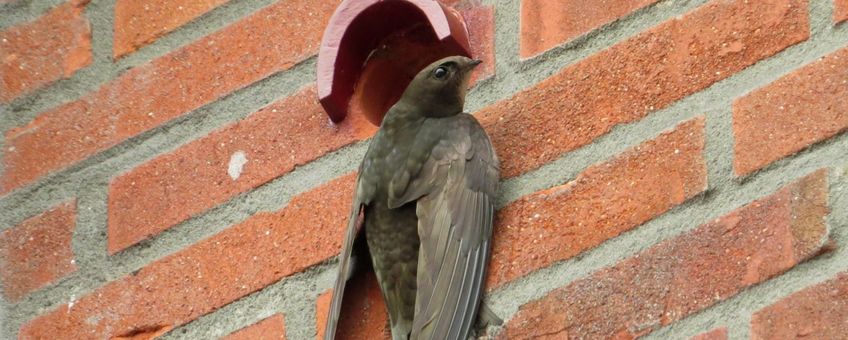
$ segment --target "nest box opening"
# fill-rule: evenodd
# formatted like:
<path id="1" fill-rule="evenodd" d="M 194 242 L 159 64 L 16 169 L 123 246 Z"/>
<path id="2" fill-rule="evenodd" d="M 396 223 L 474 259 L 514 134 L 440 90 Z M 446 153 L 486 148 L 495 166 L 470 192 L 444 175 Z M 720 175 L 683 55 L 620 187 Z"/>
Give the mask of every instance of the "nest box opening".
<path id="1" fill-rule="evenodd" d="M 335 11 L 324 33 L 318 58 L 317 83 L 319 100 L 331 119 L 338 124 L 351 112 L 361 113 L 366 119 L 375 125 L 379 125 L 386 111 L 397 101 L 412 79 L 423 67 L 441 58 L 453 55 L 471 56 L 466 26 L 460 14 L 434 0 L 345 0 Z"/>

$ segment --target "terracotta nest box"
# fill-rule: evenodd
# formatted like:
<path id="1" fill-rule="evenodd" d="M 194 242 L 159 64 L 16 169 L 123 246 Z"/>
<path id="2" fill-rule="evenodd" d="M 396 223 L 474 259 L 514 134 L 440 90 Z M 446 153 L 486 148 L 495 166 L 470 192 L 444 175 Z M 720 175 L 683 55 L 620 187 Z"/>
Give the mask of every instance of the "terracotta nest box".
<path id="1" fill-rule="evenodd" d="M 458 12 L 434 0 L 344 0 L 332 15 L 324 34 L 318 56 L 317 75 L 317 84 L 319 100 L 332 121 L 337 123 L 344 120 L 350 110 L 360 110 L 370 122 L 379 125 L 385 112 L 396 102 L 411 80 L 423 67 L 443 57 L 454 55 L 471 56 L 467 31 L 464 20 Z"/>

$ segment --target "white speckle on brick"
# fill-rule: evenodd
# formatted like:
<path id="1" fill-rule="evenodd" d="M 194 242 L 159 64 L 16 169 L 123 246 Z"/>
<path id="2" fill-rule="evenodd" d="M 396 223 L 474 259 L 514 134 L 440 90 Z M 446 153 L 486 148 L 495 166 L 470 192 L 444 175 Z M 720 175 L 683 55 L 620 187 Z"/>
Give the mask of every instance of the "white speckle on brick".
<path id="1" fill-rule="evenodd" d="M 67 313 L 70 313 L 75 303 L 75 296 L 73 293 L 70 297 L 70 300 L 67 306 Z"/>
<path id="2" fill-rule="evenodd" d="M 242 172 L 244 166 L 247 162 L 246 154 L 240 150 L 232 154 L 229 162 L 227 171 L 229 175 L 233 180 L 237 180 L 240 176 Z"/>

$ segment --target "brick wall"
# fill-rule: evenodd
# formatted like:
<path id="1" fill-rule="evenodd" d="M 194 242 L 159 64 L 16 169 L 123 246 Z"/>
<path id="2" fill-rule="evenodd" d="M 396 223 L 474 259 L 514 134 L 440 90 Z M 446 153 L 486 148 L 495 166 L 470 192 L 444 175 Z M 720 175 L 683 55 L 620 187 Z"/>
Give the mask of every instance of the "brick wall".
<path id="1" fill-rule="evenodd" d="M 469 93 L 468 106 L 492 137 L 502 162 L 503 177 L 486 298 L 506 324 L 487 330 L 496 338 L 678 338 L 711 339 L 837 338 L 848 333 L 848 61 L 848 0 L 550 1 L 528 0 L 446 0 L 467 17 L 473 51 L 488 62 Z M 310 339 L 322 332 L 356 168 L 376 128 L 357 113 L 338 125 L 331 124 L 318 103 L 314 83 L 315 57 L 324 26 L 340 0 L 148 1 L 0 0 L 0 293 L 0 338 L 149 338 Z M 387 317 L 373 277 L 366 275 L 352 283 L 341 326 L 351 338 L 385 338 Z"/>

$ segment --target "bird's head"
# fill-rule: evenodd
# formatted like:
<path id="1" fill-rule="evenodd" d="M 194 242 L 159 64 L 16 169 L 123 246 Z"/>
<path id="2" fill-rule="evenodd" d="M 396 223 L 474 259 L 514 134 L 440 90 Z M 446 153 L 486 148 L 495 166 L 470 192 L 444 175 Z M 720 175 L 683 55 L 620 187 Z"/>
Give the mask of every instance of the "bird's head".
<path id="1" fill-rule="evenodd" d="M 482 61 L 462 56 L 453 56 L 441 59 L 432 63 L 420 71 L 413 79 L 401 97 L 400 102 L 406 105 L 420 109 L 420 113 L 426 116 L 437 117 L 451 116 L 462 112 L 469 79 L 472 71 Z"/>

